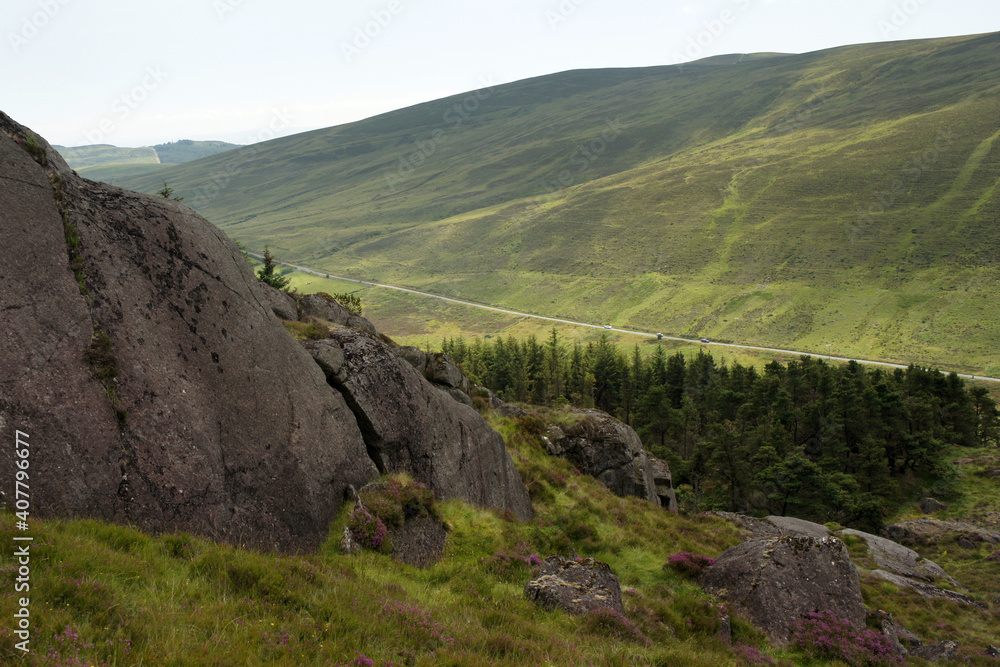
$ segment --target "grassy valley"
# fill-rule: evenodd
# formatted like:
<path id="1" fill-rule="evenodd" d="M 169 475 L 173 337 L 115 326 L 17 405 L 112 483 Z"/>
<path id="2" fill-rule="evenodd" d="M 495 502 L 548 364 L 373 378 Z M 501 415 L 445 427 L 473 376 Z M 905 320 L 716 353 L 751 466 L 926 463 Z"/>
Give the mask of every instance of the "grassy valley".
<path id="1" fill-rule="evenodd" d="M 72 147 L 55 146 L 69 166 L 86 178 L 112 183 L 119 183 L 124 178 L 144 174 L 156 173 L 167 165 L 180 164 L 236 148 L 238 145 L 219 141 L 204 141 L 180 140 L 180 141 L 139 148 L 125 148 L 108 145 L 95 145 Z"/>
<path id="2" fill-rule="evenodd" d="M 255 250 L 268 244 L 279 259 L 536 313 L 640 329 L 932 365 L 1000 375 L 995 349 L 1000 323 L 983 315 L 997 296 L 998 241 L 994 231 L 1000 203 L 1000 133 L 993 113 L 1000 77 L 994 56 L 1000 35 L 984 36 L 867 45 L 737 62 L 716 59 L 698 66 L 568 72 L 486 89 L 405 109 L 353 124 L 284 138 L 123 181 L 128 187 L 155 192 L 165 179 L 201 213 Z"/>

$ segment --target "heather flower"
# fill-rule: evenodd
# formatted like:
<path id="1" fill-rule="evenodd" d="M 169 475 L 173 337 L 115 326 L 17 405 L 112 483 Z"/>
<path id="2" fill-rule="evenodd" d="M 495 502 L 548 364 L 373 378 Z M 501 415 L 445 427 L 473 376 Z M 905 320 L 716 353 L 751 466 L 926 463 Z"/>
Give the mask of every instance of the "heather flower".
<path id="1" fill-rule="evenodd" d="M 830 611 L 809 614 L 793 627 L 793 642 L 809 655 L 815 657 L 842 660 L 853 666 L 874 666 L 878 667 L 903 666 L 905 662 L 885 635 L 873 630 L 858 631 L 845 619 L 839 619 Z"/>
<path id="2" fill-rule="evenodd" d="M 350 518 L 348 525 L 358 543 L 369 549 L 376 550 L 381 546 L 387 534 L 387 528 L 381 519 L 371 513 L 362 505 L 358 505 L 355 509 Z"/>
<path id="3" fill-rule="evenodd" d="M 669 556 L 664 568 L 670 568 L 681 574 L 691 577 L 696 577 L 706 568 L 714 564 L 715 560 L 709 557 L 685 551 Z"/>
<path id="4" fill-rule="evenodd" d="M 735 645 L 733 650 L 737 657 L 739 664 L 758 665 L 776 665 L 775 660 L 769 655 L 752 646 L 742 645 Z"/>
<path id="5" fill-rule="evenodd" d="M 600 634 L 624 641 L 632 641 L 647 646 L 651 646 L 651 641 L 632 621 L 619 612 L 607 607 L 600 607 L 587 612 L 584 618 L 584 626 L 590 631 L 596 634 Z"/>

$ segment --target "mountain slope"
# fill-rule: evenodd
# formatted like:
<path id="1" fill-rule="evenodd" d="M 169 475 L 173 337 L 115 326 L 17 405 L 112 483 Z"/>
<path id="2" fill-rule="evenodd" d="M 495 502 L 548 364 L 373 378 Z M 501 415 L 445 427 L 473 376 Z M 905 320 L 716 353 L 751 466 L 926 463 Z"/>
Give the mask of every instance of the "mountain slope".
<path id="1" fill-rule="evenodd" d="M 1000 372 L 993 351 L 1000 325 L 981 316 L 997 294 L 1000 132 L 995 113 L 1000 74 L 995 55 L 1000 35 L 844 47 L 805 55 L 710 61 L 692 66 L 566 72 L 428 103 L 340 127 L 296 135 L 127 180 L 126 186 L 153 192 L 165 179 L 205 216 L 254 248 L 269 244 L 281 259 L 545 314 L 661 331 L 968 368 L 975 372 Z"/>

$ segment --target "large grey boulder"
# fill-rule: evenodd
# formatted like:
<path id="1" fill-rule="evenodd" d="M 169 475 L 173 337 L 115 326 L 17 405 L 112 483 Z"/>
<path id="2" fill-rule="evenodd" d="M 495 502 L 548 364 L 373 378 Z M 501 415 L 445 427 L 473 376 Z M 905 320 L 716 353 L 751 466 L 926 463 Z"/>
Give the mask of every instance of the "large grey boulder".
<path id="1" fill-rule="evenodd" d="M 870 554 L 879 568 L 900 576 L 916 579 L 926 582 L 931 582 L 938 579 L 945 579 L 954 587 L 961 586 L 945 570 L 932 561 L 922 557 L 915 551 L 886 538 L 853 529 L 840 530 L 840 535 L 852 535 L 863 539 L 866 543 Z"/>
<path id="2" fill-rule="evenodd" d="M 657 491 L 653 468 L 650 457 L 643 448 L 639 437 L 631 427 L 605 413 L 595 410 L 578 410 L 579 420 L 566 428 L 551 427 L 543 443 L 549 454 L 563 458 L 571 462 L 583 473 L 594 477 L 618 496 L 637 496 L 660 506 L 661 501 Z"/>
<path id="3" fill-rule="evenodd" d="M 607 564 L 590 558 L 577 560 L 558 556 L 550 556 L 545 561 L 538 575 L 525 585 L 525 595 L 547 610 L 561 609 L 574 614 L 583 614 L 602 607 L 608 608 L 623 614 L 624 610 L 619 580 Z"/>
<path id="4" fill-rule="evenodd" d="M 984 608 L 989 608 L 986 604 L 978 601 L 964 594 L 946 589 L 924 582 L 882 570 L 873 570 L 873 574 L 897 586 L 914 590 L 926 599 L 941 599 L 948 600 L 962 604 Z"/>
<path id="5" fill-rule="evenodd" d="M 981 543 L 1000 544 L 1000 532 L 982 528 L 966 522 L 922 518 L 914 520 L 888 525 L 883 531 L 888 538 L 898 542 L 921 544 L 933 544 L 953 538 L 964 538 L 974 543 Z"/>
<path id="6" fill-rule="evenodd" d="M 343 349 L 345 380 L 334 379 L 333 384 L 346 398 L 362 431 L 368 454 L 382 472 L 407 471 L 430 488 L 439 499 L 461 498 L 475 504 L 509 510 L 522 519 L 531 518 L 532 510 L 528 494 L 499 434 L 491 428 L 474 409 L 453 400 L 433 386 L 420 373 L 385 344 L 379 337 L 362 330 L 340 327 L 332 331 L 332 339 Z"/>
<path id="7" fill-rule="evenodd" d="M 225 235 L 184 205 L 168 199 L 137 194 L 78 178 L 41 138 L 37 142 L 48 151 L 45 168 L 11 138 L 27 139 L 28 131 L 0 113 L 0 310 L 5 315 L 0 363 L 0 422 L 6 430 L 19 429 L 30 436 L 32 506 L 37 516 L 84 516 L 128 522 L 152 531 L 184 530 L 265 548 L 312 548 L 323 539 L 346 484 L 362 485 L 377 474 L 352 412 L 305 350 L 290 337 L 273 314 L 272 300 L 238 249 Z M 0 477 L 13 480 L 13 448 L 0 450 Z M 73 260 L 64 230 L 64 216 L 72 231 Z"/>
<path id="8" fill-rule="evenodd" d="M 832 612 L 836 617 L 845 619 L 858 630 L 864 629 L 867 615 L 862 599 L 858 575 L 843 542 L 835 537 L 784 537 L 748 541 L 727 550 L 702 575 L 702 583 L 708 591 L 725 599 L 738 611 L 762 630 L 773 642 L 783 645 L 790 641 L 795 624 L 811 612 Z"/>
<path id="9" fill-rule="evenodd" d="M 650 455 L 648 455 L 655 491 L 662 506 L 675 514 L 679 511 L 675 490 L 673 485 L 671 472 L 667 463 Z"/>
<path id="10" fill-rule="evenodd" d="M 298 305 L 301 319 L 311 317 L 327 321 L 339 325 L 362 329 L 374 334 L 376 330 L 373 324 L 365 318 L 350 312 L 339 303 L 330 295 L 323 293 L 315 293 L 299 298 Z"/>

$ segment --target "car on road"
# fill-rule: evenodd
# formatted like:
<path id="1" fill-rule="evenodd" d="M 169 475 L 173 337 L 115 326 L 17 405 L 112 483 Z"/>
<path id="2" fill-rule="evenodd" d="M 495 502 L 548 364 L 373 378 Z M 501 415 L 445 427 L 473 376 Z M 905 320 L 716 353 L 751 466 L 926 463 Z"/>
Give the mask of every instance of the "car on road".
<path id="1" fill-rule="evenodd" d="M 657 333 L 656 336 L 658 340 L 662 340 L 664 336 L 662 333 Z"/>
<path id="2" fill-rule="evenodd" d="M 710 343 L 710 340 L 706 338 L 701 338 L 700 341 L 702 343 Z"/>
<path id="3" fill-rule="evenodd" d="M 604 326 L 604 329 L 611 329 L 612 327 L 612 325 L 608 324 Z"/>

